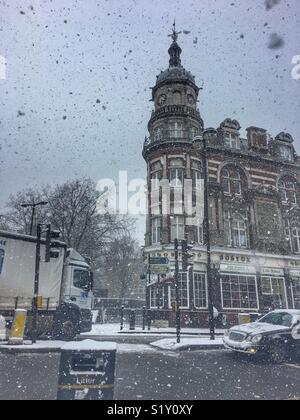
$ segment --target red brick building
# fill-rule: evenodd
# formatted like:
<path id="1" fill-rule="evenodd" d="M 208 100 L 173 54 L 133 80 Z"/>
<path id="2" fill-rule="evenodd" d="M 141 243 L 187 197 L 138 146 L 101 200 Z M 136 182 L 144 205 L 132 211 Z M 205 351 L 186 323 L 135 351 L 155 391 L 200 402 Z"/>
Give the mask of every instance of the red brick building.
<path id="1" fill-rule="evenodd" d="M 203 176 L 203 160 L 197 144 L 202 136 L 207 139 L 209 176 L 209 221 L 212 245 L 213 281 L 213 295 L 214 305 L 219 312 L 218 323 L 225 325 L 236 322 L 237 314 L 244 312 L 258 313 L 274 308 L 300 308 L 300 161 L 294 148 L 292 135 L 283 132 L 272 138 L 265 129 L 253 126 L 246 129 L 247 138 L 242 138 L 240 122 L 228 118 L 216 128 L 206 128 L 197 107 L 197 101 L 200 90 L 197 86 L 194 77 L 181 65 L 181 49 L 177 42 L 177 34 L 174 29 L 172 45 L 169 50 L 170 59 L 169 68 L 159 74 L 151 93 L 154 107 L 148 126 L 149 136 L 144 143 L 143 156 L 148 166 L 148 199 L 149 213 L 147 219 L 145 262 L 149 255 L 167 257 L 170 262 L 169 270 L 174 270 L 174 240 L 187 238 L 193 245 L 194 258 L 192 266 L 187 272 L 180 272 L 180 294 L 182 314 L 185 321 L 191 325 L 204 325 L 207 320 L 208 305 L 207 292 L 207 258 L 202 219 L 197 219 L 191 224 L 185 211 L 179 211 L 178 201 L 185 199 L 185 181 L 190 180 L 192 187 L 192 202 L 196 205 L 197 190 L 201 188 Z M 157 316 L 172 321 L 173 317 L 174 286 L 165 283 L 163 276 L 153 274 L 148 277 L 147 296 L 148 306 L 158 312 Z M 168 209 L 164 208 L 162 187 L 165 181 L 170 184 L 170 202 Z"/>

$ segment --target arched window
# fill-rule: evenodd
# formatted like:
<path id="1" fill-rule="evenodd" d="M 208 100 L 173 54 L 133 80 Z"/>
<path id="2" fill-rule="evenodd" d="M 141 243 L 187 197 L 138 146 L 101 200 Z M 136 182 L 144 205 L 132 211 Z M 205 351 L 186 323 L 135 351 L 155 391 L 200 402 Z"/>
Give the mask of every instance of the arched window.
<path id="1" fill-rule="evenodd" d="M 154 141 L 157 142 L 161 140 L 162 138 L 162 131 L 160 127 L 159 127 L 155 129 L 154 134 Z"/>
<path id="2" fill-rule="evenodd" d="M 170 177 L 169 178 L 170 182 L 170 186 L 173 188 L 183 188 L 185 172 L 184 161 L 183 159 L 172 159 L 169 164 L 170 170 L 169 168 L 169 173 Z"/>
<path id="3" fill-rule="evenodd" d="M 292 237 L 293 249 L 295 253 L 300 253 L 300 229 L 296 227 L 292 229 Z"/>
<path id="4" fill-rule="evenodd" d="M 174 91 L 173 96 L 173 104 L 176 105 L 181 105 L 182 103 L 182 95 L 180 91 Z"/>
<path id="5" fill-rule="evenodd" d="M 282 202 L 293 206 L 298 205 L 297 192 L 297 182 L 291 177 L 286 177 L 282 179 L 281 179 L 278 185 L 279 190 L 281 197 Z"/>
<path id="6" fill-rule="evenodd" d="M 290 248 L 291 252 L 298 254 L 300 253 L 300 228 L 299 226 L 295 226 L 295 224 L 291 223 L 288 221 L 286 221 L 286 226 L 285 230 L 286 234 L 286 240 L 288 241 Z"/>
<path id="7" fill-rule="evenodd" d="M 229 247 L 238 248 L 249 248 L 249 230 L 247 212 L 238 212 L 240 213 L 229 211 L 231 210 L 226 210 L 224 216 L 224 233 L 225 245 Z"/>
<path id="8" fill-rule="evenodd" d="M 240 195 L 242 192 L 242 186 L 247 184 L 246 178 L 244 174 L 240 169 L 240 168 L 232 166 L 233 167 L 224 167 L 221 173 L 221 184 L 223 188 L 224 193 L 227 194 L 231 194 L 229 195 L 235 194 Z"/>

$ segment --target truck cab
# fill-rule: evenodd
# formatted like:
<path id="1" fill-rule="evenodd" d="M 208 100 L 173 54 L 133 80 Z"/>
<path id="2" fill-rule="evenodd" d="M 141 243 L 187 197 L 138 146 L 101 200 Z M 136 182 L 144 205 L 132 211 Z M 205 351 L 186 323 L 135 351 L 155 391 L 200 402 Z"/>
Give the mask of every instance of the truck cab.
<path id="1" fill-rule="evenodd" d="M 63 281 L 62 286 L 61 303 L 70 310 L 74 310 L 74 318 L 76 318 L 75 314 L 79 309 L 80 317 L 79 333 L 88 332 L 91 330 L 92 324 L 92 315 L 91 310 L 93 306 L 93 274 L 90 269 L 89 265 L 83 257 L 74 249 L 68 249 L 65 264 Z"/>

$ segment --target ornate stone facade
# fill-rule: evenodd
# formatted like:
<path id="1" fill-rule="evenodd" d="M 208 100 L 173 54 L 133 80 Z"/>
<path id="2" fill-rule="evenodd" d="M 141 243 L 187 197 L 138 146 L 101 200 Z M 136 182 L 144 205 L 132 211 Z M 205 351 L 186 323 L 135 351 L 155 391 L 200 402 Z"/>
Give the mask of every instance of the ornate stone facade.
<path id="1" fill-rule="evenodd" d="M 177 213 L 175 203 L 176 189 L 183 185 L 185 180 L 192 180 L 193 201 L 203 177 L 203 160 L 197 144 L 204 136 L 207 140 L 209 181 L 209 221 L 212 245 L 214 305 L 219 312 L 218 323 L 225 325 L 236 322 L 237 314 L 243 312 L 263 312 L 273 308 L 300 308 L 300 160 L 294 148 L 292 135 L 282 132 L 273 139 L 264 128 L 252 127 L 246 128 L 247 138 L 243 138 L 240 133 L 241 127 L 238 121 L 227 118 L 218 128 L 205 128 L 197 104 L 199 92 L 195 79 L 181 64 L 181 49 L 177 43 L 177 34 L 174 28 L 172 36 L 173 42 L 169 50 L 170 58 L 169 68 L 157 77 L 156 85 L 151 89 L 154 108 L 148 125 L 149 135 L 145 140 L 143 156 L 148 166 L 148 198 L 149 214 L 147 220 L 145 262 L 149 256 L 164 256 L 169 258 L 170 270 L 174 269 L 174 239 L 187 239 L 194 244 L 194 262 L 188 273 L 181 273 L 180 288 L 182 315 L 187 325 L 205 325 L 207 317 L 206 249 L 202 226 L 202 221 L 193 225 L 186 223 L 187 214 Z M 157 308 L 158 316 L 172 321 L 173 286 L 165 283 L 163 276 L 150 275 L 148 279 L 148 307 Z M 171 198 L 169 211 L 165 212 L 162 207 L 162 187 L 164 180 L 170 184 Z M 157 190 L 158 203 L 153 204 L 153 190 Z M 185 193 L 182 187 L 182 200 Z"/>

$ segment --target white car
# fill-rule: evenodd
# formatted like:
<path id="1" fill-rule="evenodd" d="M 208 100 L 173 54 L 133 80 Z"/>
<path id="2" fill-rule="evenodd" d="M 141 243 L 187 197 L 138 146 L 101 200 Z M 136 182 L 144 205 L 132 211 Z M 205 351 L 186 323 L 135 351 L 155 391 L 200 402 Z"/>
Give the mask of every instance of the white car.
<path id="1" fill-rule="evenodd" d="M 225 334 L 223 340 L 225 347 L 235 352 L 244 353 L 250 355 L 260 355 L 269 356 L 274 362 L 281 363 L 290 356 L 300 355 L 300 310 L 277 310 L 269 313 L 254 323 L 240 325 L 229 329 Z"/>

